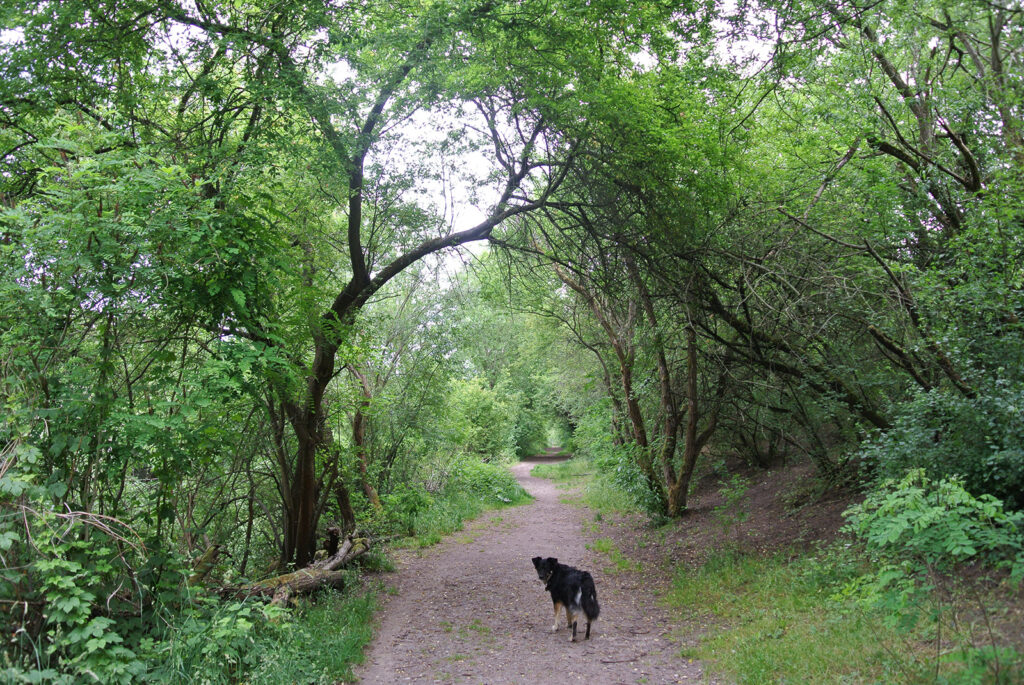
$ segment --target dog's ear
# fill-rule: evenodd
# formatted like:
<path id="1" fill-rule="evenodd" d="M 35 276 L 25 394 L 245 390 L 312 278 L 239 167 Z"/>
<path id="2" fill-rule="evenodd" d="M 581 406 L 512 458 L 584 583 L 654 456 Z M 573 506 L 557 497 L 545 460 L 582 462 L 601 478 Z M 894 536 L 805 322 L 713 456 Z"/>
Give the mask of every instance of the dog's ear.
<path id="1" fill-rule="evenodd" d="M 547 560 L 549 561 L 551 565 L 554 565 L 558 563 L 558 562 L 557 558 L 554 558 L 552 557 Z"/>
<path id="2" fill-rule="evenodd" d="M 542 558 L 538 556 L 532 558 L 533 566 L 534 564 L 535 568 L 539 568 Z"/>

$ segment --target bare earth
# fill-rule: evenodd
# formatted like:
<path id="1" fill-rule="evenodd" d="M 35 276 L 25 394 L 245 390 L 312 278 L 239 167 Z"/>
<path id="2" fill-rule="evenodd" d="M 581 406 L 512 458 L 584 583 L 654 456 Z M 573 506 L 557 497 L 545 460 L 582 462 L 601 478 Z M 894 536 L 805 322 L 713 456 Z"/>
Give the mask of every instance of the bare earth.
<path id="1" fill-rule="evenodd" d="M 398 571 L 385 577 L 390 591 L 385 595 L 377 635 L 358 674 L 361 683 L 479 683 L 588 682 L 600 684 L 702 682 L 701 665 L 679 657 L 682 644 L 692 638 L 673 625 L 655 599 L 652 578 L 641 572 L 615 570 L 605 555 L 588 550 L 592 517 L 588 510 L 559 501 L 566 491 L 557 489 L 552 482 L 528 475 L 535 463 L 523 462 L 513 467 L 514 474 L 536 500 L 529 504 L 489 513 L 431 549 L 404 552 L 397 560 Z M 589 639 L 570 643 L 563 612 L 558 632 L 552 634 L 552 605 L 530 562 L 533 556 L 553 556 L 565 563 L 591 571 L 595 579 L 601 611 Z"/>

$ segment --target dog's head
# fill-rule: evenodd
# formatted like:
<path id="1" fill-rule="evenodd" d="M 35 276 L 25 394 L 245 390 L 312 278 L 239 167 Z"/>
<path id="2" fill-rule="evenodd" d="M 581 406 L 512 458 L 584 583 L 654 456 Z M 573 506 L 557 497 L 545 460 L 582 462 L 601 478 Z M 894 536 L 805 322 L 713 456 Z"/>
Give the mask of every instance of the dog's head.
<path id="1" fill-rule="evenodd" d="M 539 578 L 542 582 L 547 583 L 556 569 L 558 563 L 558 559 L 552 557 L 544 558 L 537 556 L 532 559 Z"/>

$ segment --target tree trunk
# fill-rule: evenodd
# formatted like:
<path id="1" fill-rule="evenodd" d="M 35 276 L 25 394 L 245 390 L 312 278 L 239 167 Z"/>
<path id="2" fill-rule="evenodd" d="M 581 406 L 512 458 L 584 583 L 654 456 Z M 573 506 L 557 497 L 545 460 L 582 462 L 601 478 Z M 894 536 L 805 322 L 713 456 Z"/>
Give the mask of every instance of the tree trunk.
<path id="1" fill-rule="evenodd" d="M 368 471 L 368 457 L 366 445 L 366 426 L 367 420 L 365 412 L 369 407 L 372 396 L 371 389 L 366 375 L 349 365 L 349 370 L 360 384 L 361 396 L 354 413 L 352 421 L 352 435 L 357 458 L 357 466 L 365 495 L 373 507 L 380 512 L 383 508 L 379 496 L 370 479 Z"/>
<path id="2" fill-rule="evenodd" d="M 698 456 L 713 434 L 716 429 L 724 383 L 724 378 L 719 379 L 719 400 L 712 410 L 704 430 L 698 434 L 699 406 L 698 399 L 697 348 L 695 331 L 691 325 L 687 330 L 687 420 L 682 468 L 675 482 L 669 487 L 668 498 L 668 515 L 677 518 L 686 512 L 689 486 L 694 472 Z"/>

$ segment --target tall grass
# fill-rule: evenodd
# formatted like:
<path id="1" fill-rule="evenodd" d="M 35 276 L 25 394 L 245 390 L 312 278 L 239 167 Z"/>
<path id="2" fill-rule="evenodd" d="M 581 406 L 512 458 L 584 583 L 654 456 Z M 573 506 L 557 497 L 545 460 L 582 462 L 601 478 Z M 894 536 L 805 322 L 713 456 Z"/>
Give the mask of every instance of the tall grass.
<path id="1" fill-rule="evenodd" d="M 936 601 L 935 594 L 921 596 L 914 624 L 899 625 L 883 607 L 838 598 L 839 589 L 864 569 L 864 563 L 842 548 L 834 547 L 813 555 L 748 556 L 732 551 L 717 552 L 700 568 L 678 570 L 667 602 L 683 616 L 709 626 L 697 646 L 684 650 L 683 657 L 705 660 L 713 673 L 724 675 L 728 681 L 745 684 L 794 683 L 1015 683 L 1020 671 L 1007 667 L 1002 674 L 993 671 L 991 659 L 984 663 L 985 647 L 977 647 L 952 619 L 955 607 Z M 1013 664 L 1014 654 L 1006 654 L 1003 661 Z"/>
<path id="2" fill-rule="evenodd" d="M 274 630 L 266 633 L 256 640 L 252 648 L 259 656 L 258 664 L 251 670 L 247 682 L 257 685 L 289 685 L 295 683 L 323 684 L 354 681 L 353 667 L 363 661 L 363 649 L 372 637 L 372 620 L 377 602 L 375 593 L 372 589 L 356 585 L 350 592 L 324 591 L 318 594 L 315 602 L 304 602 L 296 612 L 294 619 L 281 624 Z"/>

